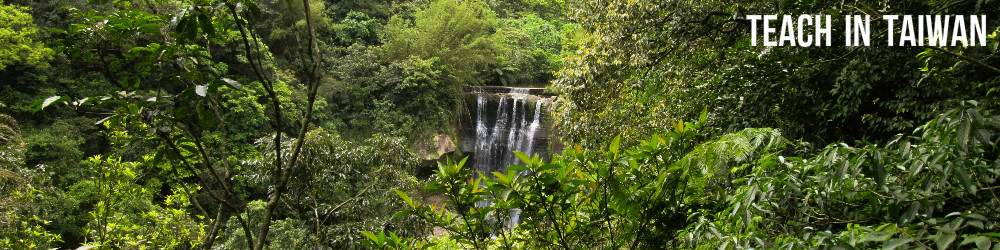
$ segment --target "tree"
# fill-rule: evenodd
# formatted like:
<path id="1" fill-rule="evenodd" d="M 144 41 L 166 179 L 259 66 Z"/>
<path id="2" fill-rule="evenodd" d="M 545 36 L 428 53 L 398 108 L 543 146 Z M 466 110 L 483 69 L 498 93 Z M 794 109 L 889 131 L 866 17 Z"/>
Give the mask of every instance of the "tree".
<path id="1" fill-rule="evenodd" d="M 403 138 L 392 138 L 381 135 L 375 135 L 363 141 L 350 141 L 323 129 L 316 129 L 309 132 L 302 150 L 302 161 L 293 177 L 296 181 L 291 184 L 284 202 L 294 219 L 303 223 L 303 227 L 319 240 L 307 241 L 308 248 L 357 249 L 361 247 L 355 239 L 359 231 L 392 228 L 402 235 L 413 236 L 423 235 L 427 228 L 417 221 L 389 221 L 390 217 L 405 206 L 391 190 L 395 188 L 412 188 L 418 183 L 411 174 L 417 163 L 417 158 L 405 145 Z M 266 183 L 270 175 L 267 162 L 274 157 L 269 151 L 258 158 L 249 160 L 248 165 L 253 168 L 259 178 L 252 181 Z M 268 141 L 261 141 L 261 147 L 267 148 L 274 147 Z M 290 149 L 295 144 L 290 140 L 284 146 Z"/>
<path id="2" fill-rule="evenodd" d="M 342 46 L 350 46 L 356 43 L 364 45 L 375 45 L 380 44 L 378 37 L 384 27 L 377 20 L 370 17 L 364 13 L 351 10 L 343 20 L 333 26 L 333 32 L 336 36 L 336 42 Z"/>
<path id="3" fill-rule="evenodd" d="M 482 84 L 481 73 L 485 71 L 492 60 L 504 47 L 498 42 L 501 37 L 494 33 L 497 25 L 494 14 L 484 2 L 476 0 L 469 1 L 453 0 L 439 0 L 431 3 L 426 7 L 415 12 L 412 21 L 394 16 L 386 27 L 386 36 L 383 51 L 388 61 L 404 60 L 412 56 L 427 60 L 435 57 L 449 70 L 449 74 L 456 76 L 462 84 Z"/>
<path id="4" fill-rule="evenodd" d="M 557 22 L 542 19 L 535 15 L 526 15 L 516 19 L 501 19 L 498 35 L 503 37 L 502 42 L 507 49 L 501 54 L 496 57 L 497 62 L 490 75 L 491 84 L 513 86 L 538 86 L 552 80 L 552 72 L 562 67 L 560 51 L 562 43 L 563 35 L 556 27 Z"/>
<path id="5" fill-rule="evenodd" d="M 415 56 L 395 61 L 385 62 L 379 59 L 377 48 L 356 44 L 343 51 L 341 56 L 336 57 L 331 73 L 335 81 L 320 90 L 320 94 L 331 104 L 335 126 L 343 136 L 354 139 L 365 139 L 370 135 L 383 133 L 394 136 L 405 136 L 411 139 L 435 133 L 451 133 L 457 122 L 457 115 L 460 111 L 461 97 L 461 86 L 454 75 L 449 74 L 447 67 L 436 58 L 424 59 Z"/>
<path id="6" fill-rule="evenodd" d="M 267 245 L 270 223 L 288 185 L 290 176 L 301 152 L 302 142 L 311 123 L 317 89 L 320 84 L 320 66 L 322 61 L 312 15 L 304 15 L 304 24 L 290 29 L 299 37 L 307 41 L 289 61 L 297 61 L 300 73 L 296 75 L 305 90 L 305 101 L 298 126 L 289 123 L 294 120 L 284 111 L 289 108 L 287 98 L 278 94 L 286 85 L 274 78 L 272 69 L 264 64 L 270 56 L 249 21 L 260 20 L 260 9 L 252 2 L 209 1 L 205 0 L 176 6 L 177 10 L 164 14 L 155 6 L 149 5 L 150 9 L 134 8 L 129 1 L 114 1 L 114 10 L 103 13 L 91 10 L 75 12 L 80 23 L 71 24 L 65 31 L 56 30 L 65 37 L 61 42 L 66 52 L 76 59 L 94 62 L 106 81 L 118 87 L 117 92 L 83 98 L 56 96 L 37 101 L 36 110 L 57 103 L 65 103 L 77 108 L 109 109 L 112 113 L 101 122 L 112 131 L 131 131 L 135 135 L 122 140 L 131 144 L 152 143 L 155 150 L 151 155 L 151 166 L 167 162 L 174 181 L 194 177 L 204 189 L 200 194 L 209 195 L 211 203 L 202 204 L 185 184 L 180 187 L 210 225 L 200 247 L 211 248 L 228 215 L 236 214 L 249 246 L 261 250 Z M 229 157 L 224 100 L 220 100 L 220 92 L 241 90 L 244 86 L 231 75 L 227 75 L 227 63 L 213 60 L 229 51 L 218 51 L 229 44 L 240 46 L 233 54 L 242 53 L 240 60 L 249 65 L 249 72 L 256 78 L 250 86 L 259 86 L 270 115 L 272 139 L 276 145 L 283 143 L 286 132 L 294 133 L 298 139 L 289 152 L 275 146 L 274 171 L 267 188 L 271 189 L 257 223 L 253 228 L 238 214 L 246 209 L 232 179 L 234 159 Z M 302 13 L 313 13 L 310 1 L 302 1 Z M 215 131 L 223 131 L 217 141 L 211 137 Z"/>
<path id="7" fill-rule="evenodd" d="M 284 60 L 305 56 L 307 46 L 298 46 L 298 44 L 308 43 L 309 35 L 302 31 L 309 30 L 305 17 L 304 5 L 299 1 L 291 2 L 280 0 L 264 0 L 259 2 L 261 16 L 257 19 L 253 20 L 254 30 L 259 33 L 263 43 L 269 45 L 269 51 L 279 56 L 273 59 Z M 310 26 L 320 34 L 326 35 L 330 32 L 333 21 L 325 14 L 326 6 L 326 1 L 303 1 L 309 3 L 309 19 L 313 22 Z M 297 61 L 277 62 L 280 63 L 298 63 Z"/>
<path id="8" fill-rule="evenodd" d="M 38 28 L 34 25 L 33 20 L 31 15 L 27 13 L 28 9 L 14 5 L 1 4 L 0 7 L 0 70 L 4 70 L 8 66 L 16 64 L 21 64 L 32 66 L 47 67 L 46 61 L 51 59 L 53 54 L 53 50 L 36 41 L 38 37 Z"/>

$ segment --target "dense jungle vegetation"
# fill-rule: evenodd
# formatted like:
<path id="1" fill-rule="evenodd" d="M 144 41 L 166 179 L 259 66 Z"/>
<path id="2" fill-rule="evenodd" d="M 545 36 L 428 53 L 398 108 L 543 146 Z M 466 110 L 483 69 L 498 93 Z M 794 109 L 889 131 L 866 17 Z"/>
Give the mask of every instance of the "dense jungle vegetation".
<path id="1" fill-rule="evenodd" d="M 3 0 L 0 11 L 0 249 L 872 249 L 1000 249 L 1000 113 L 1000 0 L 894 1 L 774 0 L 770 1 L 476 0 Z M 550 109 L 564 150 L 548 159 L 517 153 L 522 163 L 480 180 L 460 156 L 440 162 L 430 177 L 415 177 L 422 160 L 415 151 L 429 136 L 455 134 L 465 108 L 465 85 L 543 86 L 558 98 Z M 887 46 L 885 25 L 872 25 L 872 46 L 790 47 L 751 46 L 749 14 L 824 14 L 843 22 L 843 16 L 896 14 L 987 15 L 987 46 Z M 833 35 L 833 44 L 843 44 L 843 36 Z M 833 25 L 834 34 L 842 34 L 843 25 Z"/>

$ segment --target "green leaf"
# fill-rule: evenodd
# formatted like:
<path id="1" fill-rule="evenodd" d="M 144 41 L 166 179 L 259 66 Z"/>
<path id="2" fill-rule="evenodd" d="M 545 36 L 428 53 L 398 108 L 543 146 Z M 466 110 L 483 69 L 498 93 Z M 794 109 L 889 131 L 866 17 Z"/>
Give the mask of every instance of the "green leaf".
<path id="1" fill-rule="evenodd" d="M 394 243 L 397 242 L 399 242 L 399 238 L 395 233 L 390 231 L 389 233 L 390 237 Z"/>
<path id="2" fill-rule="evenodd" d="M 494 171 L 495 172 L 491 172 L 496 178 L 498 180 L 502 182 L 500 183 L 505 183 L 505 184 L 509 182 L 508 177 L 502 173 Z"/>
<path id="3" fill-rule="evenodd" d="M 994 232 L 987 232 L 983 233 L 979 233 L 978 235 L 986 236 L 996 238 L 1000 238 L 1000 233 Z"/>
<path id="4" fill-rule="evenodd" d="M 707 119 L 707 105 L 705 108 L 704 106 L 700 116 L 699 117 L 699 124 L 704 124 Z"/>
<path id="5" fill-rule="evenodd" d="M 391 217 L 391 220 L 393 220 L 409 215 L 414 214 L 413 210 L 412 210 L 406 209 L 408 210 L 403 210 L 396 213 Z"/>
<path id="6" fill-rule="evenodd" d="M 902 214 L 898 219 L 897 217 L 897 224 L 901 225 L 906 223 L 907 222 L 912 220 L 918 211 L 920 209 L 921 205 L 919 202 L 915 201 L 913 202 L 912 202 L 907 211 Z"/>
<path id="7" fill-rule="evenodd" d="M 537 170 L 539 171 L 543 171 L 551 169 L 559 168 L 560 166 L 561 165 L 553 164 L 546 164 L 542 166 Z"/>
<path id="8" fill-rule="evenodd" d="M 936 246 L 940 249 L 945 249 L 955 240 L 956 236 L 957 235 L 953 232 L 940 231 L 935 240 Z"/>
<path id="9" fill-rule="evenodd" d="M 397 193 L 398 196 L 404 200 L 404 202 L 412 208 L 416 208 L 411 198 L 403 192 L 397 189 L 393 189 L 393 191 Z"/>
<path id="10" fill-rule="evenodd" d="M 976 220 L 983 221 L 987 221 L 988 219 L 984 216 L 977 214 L 969 214 L 965 216 L 967 217 L 965 218 Z"/>
<path id="11" fill-rule="evenodd" d="M 618 152 L 620 146 L 620 142 L 621 136 L 619 135 L 620 136 L 616 136 L 612 141 L 610 145 L 610 150 L 615 156 L 615 158 L 617 158 Z"/>
<path id="12" fill-rule="evenodd" d="M 509 171 L 526 171 L 530 170 L 528 167 L 520 165 L 512 165 L 505 168 Z"/>
<path id="13" fill-rule="evenodd" d="M 956 140 L 957 140 L 957 144 L 964 150 L 967 150 L 968 141 L 971 128 L 971 121 L 964 121 L 961 125 L 958 132 Z"/>
<path id="14" fill-rule="evenodd" d="M 975 241 L 976 244 L 979 249 L 989 249 L 992 244 L 992 243 L 989 238 L 982 236 L 975 236 L 977 237 L 972 237 L 973 241 Z"/>
<path id="15" fill-rule="evenodd" d="M 259 8 L 256 4 L 249 2 L 247 2 L 246 6 L 248 7 L 251 12 L 252 17 L 255 19 L 260 19 L 261 17 L 261 12 Z"/>
<path id="16" fill-rule="evenodd" d="M 429 248 L 437 245 L 437 243 L 428 243 L 423 245 L 419 248 L 422 249 L 429 249 Z"/>
<path id="17" fill-rule="evenodd" d="M 372 241 L 364 239 L 361 239 L 360 242 L 365 246 L 372 249 L 379 249 L 380 246 L 377 245 L 372 242 Z"/>
<path id="18" fill-rule="evenodd" d="M 982 222 L 981 221 L 971 220 L 969 221 L 967 221 L 966 224 L 970 226 L 975 227 L 979 229 L 983 229 L 984 226 Z"/>
<path id="19" fill-rule="evenodd" d="M 159 165 L 160 161 L 161 162 L 164 155 L 164 150 L 158 150 L 154 155 L 153 159 L 151 160 L 151 164 L 154 166 Z"/>
<path id="20" fill-rule="evenodd" d="M 971 193 L 969 194 L 975 195 L 977 191 L 976 187 L 972 183 L 969 178 L 969 174 L 967 172 L 962 169 L 956 169 L 956 173 L 955 174 L 959 179 L 959 180 L 966 192 Z"/>
<path id="21" fill-rule="evenodd" d="M 963 246 L 972 243 L 976 244 L 978 249 L 989 249 L 992 244 L 992 243 L 988 237 L 979 235 L 980 236 L 975 236 L 966 238 L 958 245 Z"/>
<path id="22" fill-rule="evenodd" d="M 883 250 L 888 250 L 895 249 L 903 245 L 912 241 L 912 239 L 908 238 L 897 238 L 885 243 L 882 247 Z"/>
<path id="23" fill-rule="evenodd" d="M 180 144 L 180 148 L 184 149 L 188 151 L 188 153 L 195 154 L 199 153 L 198 149 L 194 146 L 190 144 Z"/>
<path id="24" fill-rule="evenodd" d="M 870 233 L 864 237 L 860 240 L 857 242 L 867 242 L 871 241 L 878 242 L 883 242 L 889 239 L 894 233 L 895 232 L 875 231 Z"/>
<path id="25" fill-rule="evenodd" d="M 210 19 L 206 14 L 202 13 L 198 15 L 199 24 L 201 25 L 201 29 L 206 33 L 210 35 L 214 35 L 215 34 L 215 30 Z"/>
<path id="26" fill-rule="evenodd" d="M 362 234 L 366 237 L 372 241 L 377 243 L 381 243 L 382 242 L 378 241 L 378 237 L 376 236 L 372 233 L 367 231 L 361 231 Z"/>
<path id="27" fill-rule="evenodd" d="M 513 153 L 517 156 L 520 160 L 528 165 L 532 165 L 533 162 L 532 161 L 530 157 L 521 152 L 514 151 Z"/>

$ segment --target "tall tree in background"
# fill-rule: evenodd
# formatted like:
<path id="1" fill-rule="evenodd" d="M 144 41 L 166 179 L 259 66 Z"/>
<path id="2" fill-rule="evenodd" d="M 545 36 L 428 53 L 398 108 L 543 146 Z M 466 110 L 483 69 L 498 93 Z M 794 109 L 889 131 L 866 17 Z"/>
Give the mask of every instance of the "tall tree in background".
<path id="1" fill-rule="evenodd" d="M 0 70 L 4 70 L 7 66 L 18 63 L 31 66 L 45 66 L 47 60 L 51 59 L 53 51 L 46 47 L 36 40 L 39 34 L 38 28 L 34 24 L 31 15 L 27 14 L 27 8 L 4 4 L 0 4 Z"/>
<path id="2" fill-rule="evenodd" d="M 476 0 L 469 1 L 451 0 L 438 0 L 429 4 L 426 8 L 416 11 L 412 20 L 394 16 L 387 25 L 384 52 L 389 61 L 402 60 L 414 56 L 427 60 L 435 57 L 465 84 L 478 83 L 478 77 L 487 67 L 503 48 L 499 40 L 503 38 L 495 33 L 496 24 L 495 15 L 484 2 Z"/>

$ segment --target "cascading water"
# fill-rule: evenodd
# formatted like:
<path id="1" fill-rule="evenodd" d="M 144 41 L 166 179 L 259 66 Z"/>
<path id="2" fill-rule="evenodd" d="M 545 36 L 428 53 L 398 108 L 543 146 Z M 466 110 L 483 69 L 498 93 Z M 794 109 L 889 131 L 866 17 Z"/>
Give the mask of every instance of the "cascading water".
<path id="1" fill-rule="evenodd" d="M 499 95 L 498 105 L 494 116 L 489 115 L 487 110 L 489 94 L 483 93 L 477 93 L 476 129 L 476 144 L 474 157 L 476 161 L 474 169 L 483 173 L 498 171 L 502 172 L 507 166 L 520 163 L 518 159 L 512 152 L 517 151 L 532 155 L 536 153 L 533 140 L 540 127 L 542 107 L 542 102 L 536 100 L 532 116 L 528 116 L 528 88 L 513 88 L 510 93 Z"/>
<path id="2" fill-rule="evenodd" d="M 485 174 L 492 179 L 492 172 L 506 173 L 506 167 L 510 165 L 522 164 L 513 152 L 518 151 L 530 156 L 537 154 L 544 154 L 545 150 L 544 143 L 536 143 L 536 135 L 543 131 L 542 120 L 544 98 L 539 96 L 530 94 L 532 89 L 526 88 L 510 88 L 508 92 L 489 93 L 479 90 L 474 91 L 476 102 L 476 110 L 471 118 L 475 123 L 475 136 L 472 167 L 476 172 Z M 508 228 L 517 223 L 520 210 L 510 210 L 510 218 L 505 223 Z M 476 206 L 483 206 L 488 205 L 489 201 L 482 201 Z"/>

